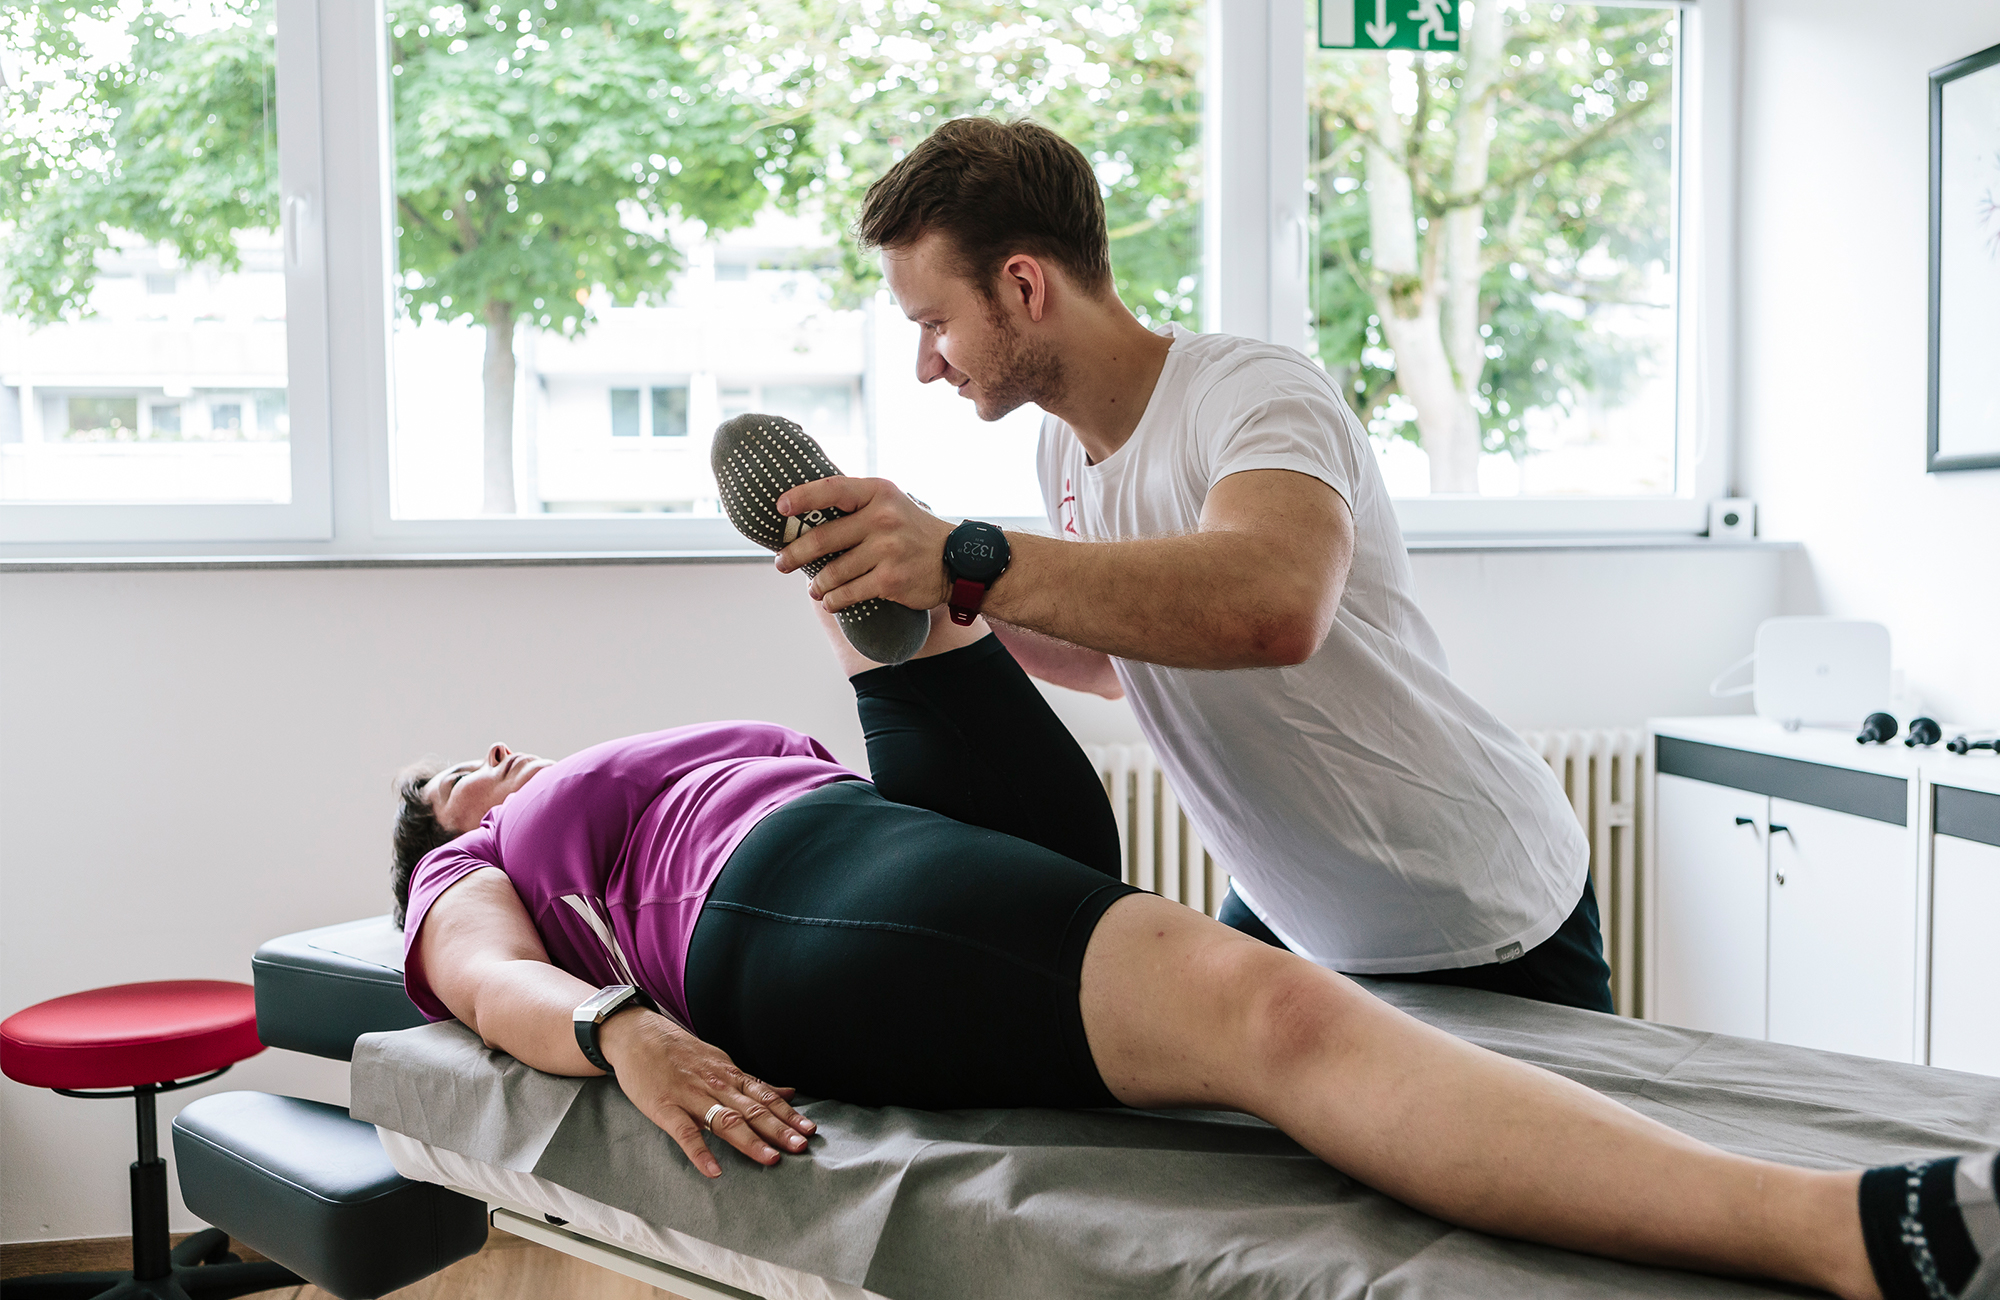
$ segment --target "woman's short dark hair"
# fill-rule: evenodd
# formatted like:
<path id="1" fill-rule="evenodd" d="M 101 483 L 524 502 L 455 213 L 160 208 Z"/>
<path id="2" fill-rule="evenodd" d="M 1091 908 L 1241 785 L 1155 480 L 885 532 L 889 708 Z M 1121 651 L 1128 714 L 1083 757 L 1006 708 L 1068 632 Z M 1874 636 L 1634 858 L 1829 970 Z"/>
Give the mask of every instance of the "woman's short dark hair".
<path id="1" fill-rule="evenodd" d="M 1105 209 L 1096 174 L 1080 150 L 1055 132 L 1028 119 L 1007 122 L 968 116 L 943 123 L 869 187 L 856 231 L 864 247 L 906 248 L 934 231 L 944 234 L 955 252 L 959 272 L 991 299 L 998 270 L 1011 255 L 1025 253 L 1053 261 L 1085 292 L 1100 297 L 1113 289 Z"/>
<path id="2" fill-rule="evenodd" d="M 419 862 L 431 851 L 457 837 L 457 833 L 443 828 L 426 796 L 426 785 L 444 766 L 434 760 L 423 760 L 406 767 L 397 777 L 395 787 L 399 803 L 392 834 L 393 853 L 391 882 L 394 899 L 393 921 L 400 930 L 405 924 L 409 887 L 412 874 Z"/>

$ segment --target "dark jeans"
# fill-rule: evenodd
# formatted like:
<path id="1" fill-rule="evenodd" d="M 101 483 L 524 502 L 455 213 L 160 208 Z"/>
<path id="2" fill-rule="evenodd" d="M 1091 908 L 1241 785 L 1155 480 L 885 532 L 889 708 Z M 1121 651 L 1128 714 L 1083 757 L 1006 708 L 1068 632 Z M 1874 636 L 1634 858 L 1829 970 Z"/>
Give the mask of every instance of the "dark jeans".
<path id="1" fill-rule="evenodd" d="M 1587 875 L 1581 898 L 1565 922 L 1551 937 L 1514 960 L 1443 970 L 1384 975 L 1377 978 L 1475 988 L 1557 1004 L 1610 1013 L 1615 1011 L 1609 983 L 1610 972 L 1603 954 L 1598 908 L 1592 883 Z M 1220 910 L 1219 919 L 1233 928 L 1280 948 L 1286 945 L 1231 891 Z"/>

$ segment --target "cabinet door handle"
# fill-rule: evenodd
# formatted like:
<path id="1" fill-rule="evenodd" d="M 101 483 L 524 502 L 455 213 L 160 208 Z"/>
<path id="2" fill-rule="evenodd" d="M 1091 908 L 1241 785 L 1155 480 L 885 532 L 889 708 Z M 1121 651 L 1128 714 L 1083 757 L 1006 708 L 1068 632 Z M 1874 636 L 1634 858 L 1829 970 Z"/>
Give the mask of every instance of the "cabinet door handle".
<path id="1" fill-rule="evenodd" d="M 1754 818 L 1738 816 L 1734 818 L 1736 826 L 1743 826 L 1747 825 L 1754 826 L 1756 823 Z"/>
<path id="2" fill-rule="evenodd" d="M 1773 835 L 1781 833 L 1789 834 L 1791 829 L 1787 826 L 1773 823 L 1769 825 L 1769 830 Z"/>
<path id="3" fill-rule="evenodd" d="M 1776 882 L 1779 886 L 1783 886 L 1786 882 L 1784 873 L 1781 871 L 1776 873 Z"/>

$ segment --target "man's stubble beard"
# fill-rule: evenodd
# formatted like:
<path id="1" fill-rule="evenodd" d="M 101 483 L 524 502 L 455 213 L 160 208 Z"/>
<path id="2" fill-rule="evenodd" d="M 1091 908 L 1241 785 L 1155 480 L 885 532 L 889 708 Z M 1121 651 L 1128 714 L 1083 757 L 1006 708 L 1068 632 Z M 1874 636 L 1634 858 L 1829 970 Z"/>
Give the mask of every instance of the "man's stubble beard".
<path id="1" fill-rule="evenodd" d="M 1043 340 L 1028 342 L 996 303 L 989 308 L 988 319 L 997 334 L 992 360 L 994 378 L 980 384 L 981 396 L 975 411 L 983 421 L 997 421 L 1026 403 L 1036 403 L 1045 410 L 1060 402 L 1068 387 L 1064 364 L 1054 348 Z"/>

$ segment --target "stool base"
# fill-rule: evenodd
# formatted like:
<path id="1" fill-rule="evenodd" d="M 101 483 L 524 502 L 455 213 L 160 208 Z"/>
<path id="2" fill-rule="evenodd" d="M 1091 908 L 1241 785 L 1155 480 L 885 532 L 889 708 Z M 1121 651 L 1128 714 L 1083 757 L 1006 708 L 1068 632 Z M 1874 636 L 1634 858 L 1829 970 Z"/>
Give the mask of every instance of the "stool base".
<path id="1" fill-rule="evenodd" d="M 192 1269 L 174 1269 L 167 1277 L 141 1281 L 128 1273 L 78 1272 L 8 1280 L 0 1285 L 0 1298 L 7 1300 L 221 1300 L 305 1285 L 304 1279 L 271 1262 L 214 1265 Z"/>
<path id="2" fill-rule="evenodd" d="M 230 1296 L 247 1296 L 288 1286 L 304 1286 L 306 1280 L 282 1264 L 245 1264 L 230 1252 L 230 1237 L 219 1228 L 205 1228 L 175 1247 L 165 1277 L 136 1279 L 130 1272 L 45 1272 L 33 1278 L 12 1278 L 0 1283 L 0 1300 L 230 1300 Z"/>
<path id="3" fill-rule="evenodd" d="M 306 1284 L 303 1279 L 280 1265 L 268 1262 L 243 1263 L 228 1249 L 229 1237 L 218 1229 L 211 1228 L 192 1235 L 173 1249 L 167 1274 L 151 1279 L 138 1279 L 130 1272 L 95 1271 L 48 1274 L 0 1281 L 0 1300 L 222 1300 Z"/>

